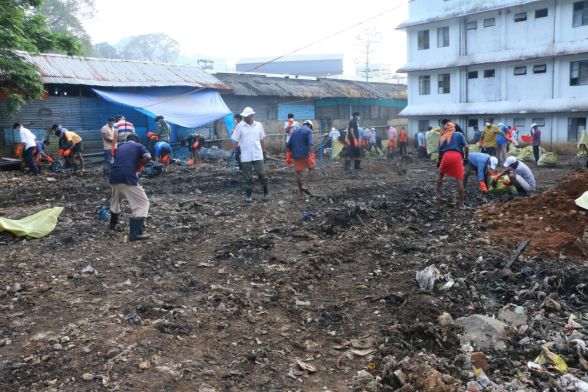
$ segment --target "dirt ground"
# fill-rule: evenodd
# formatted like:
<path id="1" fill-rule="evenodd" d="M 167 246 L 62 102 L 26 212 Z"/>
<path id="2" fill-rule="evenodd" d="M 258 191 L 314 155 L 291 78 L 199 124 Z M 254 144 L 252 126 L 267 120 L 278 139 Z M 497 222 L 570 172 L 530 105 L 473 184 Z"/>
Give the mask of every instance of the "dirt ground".
<path id="1" fill-rule="evenodd" d="M 297 200 L 293 172 L 275 163 L 268 168 L 272 200 L 264 204 L 257 193 L 251 206 L 244 203 L 240 181 L 224 163 L 209 163 L 194 167 L 172 167 L 169 174 L 141 181 L 152 203 L 146 231 L 153 236 L 148 242 L 126 243 L 127 227 L 116 233 L 107 231 L 107 222 L 97 220 L 96 210 L 109 196 L 109 187 L 96 170 L 74 175 L 46 173 L 39 179 L 12 172 L 0 173 L 0 216 L 18 218 L 51 206 L 65 206 L 55 231 L 40 240 L 24 240 L 0 233 L 0 390 L 5 391 L 358 391 L 443 391 L 464 390 L 474 374 L 463 366 L 459 326 L 438 324 L 438 316 L 447 311 L 454 319 L 476 313 L 493 315 L 510 302 L 525 307 L 530 315 L 526 330 L 511 330 L 506 350 L 484 350 L 490 368 L 486 374 L 498 384 L 518 379 L 528 390 L 541 390 L 558 378 L 553 372 L 530 373 L 526 365 L 540 353 L 542 343 L 563 332 L 570 313 L 588 318 L 588 264 L 583 254 L 571 252 L 564 259 L 554 252 L 522 254 L 506 278 L 494 274 L 514 251 L 520 238 L 497 238 L 488 233 L 497 225 L 476 215 L 476 209 L 485 204 L 471 180 L 467 198 L 473 208 L 462 212 L 453 208 L 453 184 L 448 180 L 442 203 L 432 203 L 436 167 L 430 162 L 391 163 L 373 160 L 365 162 L 365 170 L 345 176 L 339 163 L 320 167 L 310 188 L 314 196 L 305 201 Z M 418 288 L 414 273 L 432 264 L 456 282 L 449 290 L 422 291 Z M 582 165 L 572 157 L 553 169 L 533 168 L 541 192 Z M 581 356 L 563 344 L 559 351 L 578 378 L 582 375 Z M 489 205 L 503 205 L 513 196 L 490 195 Z M 391 373 L 399 369 L 409 376 L 404 385 Z M 544 308 L 547 296 L 562 306 Z"/>

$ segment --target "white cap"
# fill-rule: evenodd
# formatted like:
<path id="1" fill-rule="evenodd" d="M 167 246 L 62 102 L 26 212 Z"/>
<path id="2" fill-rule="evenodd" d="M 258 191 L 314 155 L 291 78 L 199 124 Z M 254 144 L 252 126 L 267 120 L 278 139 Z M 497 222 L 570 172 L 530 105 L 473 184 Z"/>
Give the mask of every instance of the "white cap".
<path id="1" fill-rule="evenodd" d="M 498 159 L 496 157 L 492 156 L 490 158 L 490 168 L 493 170 L 495 170 L 498 165 Z"/>
<path id="2" fill-rule="evenodd" d="M 506 160 L 503 165 L 505 167 L 509 167 L 518 161 L 516 157 L 512 156 L 509 156 Z"/>
<path id="3" fill-rule="evenodd" d="M 539 125 L 537 123 L 533 123 L 531 126 L 531 128 L 536 127 Z"/>
<path id="4" fill-rule="evenodd" d="M 255 114 L 255 113 L 251 107 L 247 107 L 242 111 L 241 116 L 245 118 Z"/>
<path id="5" fill-rule="evenodd" d="M 313 124 L 311 120 L 306 120 L 303 122 L 303 126 L 305 124 L 309 124 L 312 128 L 313 126 Z"/>

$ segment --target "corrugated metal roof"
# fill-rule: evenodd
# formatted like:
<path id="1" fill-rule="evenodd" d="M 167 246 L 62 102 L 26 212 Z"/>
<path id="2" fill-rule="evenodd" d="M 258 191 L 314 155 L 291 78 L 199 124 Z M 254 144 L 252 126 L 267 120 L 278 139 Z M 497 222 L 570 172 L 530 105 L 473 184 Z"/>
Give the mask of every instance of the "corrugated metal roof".
<path id="1" fill-rule="evenodd" d="M 373 83 L 335 79 L 324 79 L 318 78 L 313 80 L 282 76 L 280 77 L 255 74 L 243 74 L 217 73 L 216 76 L 229 86 L 233 94 L 239 96 L 266 96 L 308 98 L 358 98 L 381 99 L 401 99 L 406 97 L 407 86 L 388 83 Z"/>
<path id="2" fill-rule="evenodd" d="M 102 59 L 52 54 L 32 54 L 24 52 L 18 52 L 25 60 L 36 66 L 45 83 L 84 85 L 110 87 L 151 87 L 174 86 L 202 87 L 220 89 L 227 89 L 226 85 L 222 84 L 217 78 L 205 72 L 199 66 L 166 64 L 143 61 L 138 61 L 111 59 Z"/>

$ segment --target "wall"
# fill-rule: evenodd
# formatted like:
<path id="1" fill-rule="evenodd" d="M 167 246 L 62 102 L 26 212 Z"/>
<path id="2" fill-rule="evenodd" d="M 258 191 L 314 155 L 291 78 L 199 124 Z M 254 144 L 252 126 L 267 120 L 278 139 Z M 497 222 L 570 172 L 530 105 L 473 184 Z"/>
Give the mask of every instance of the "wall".
<path id="1" fill-rule="evenodd" d="M 459 55 L 459 45 L 460 27 L 458 20 L 454 19 L 441 22 L 418 26 L 407 29 L 408 49 L 408 62 L 419 61 L 425 62 L 430 60 L 434 60 L 440 56 L 455 56 Z M 449 46 L 445 47 L 438 47 L 437 34 L 437 28 L 449 26 Z M 429 49 L 418 50 L 418 32 L 423 30 L 429 30 Z"/>
<path id="2" fill-rule="evenodd" d="M 411 73 L 410 72 L 408 80 L 408 100 L 410 105 L 419 104 L 423 104 L 431 102 L 444 103 L 455 103 L 460 102 L 460 88 L 461 84 L 460 79 L 459 69 L 455 68 L 448 68 L 450 69 L 417 72 Z M 449 94 L 438 94 L 438 74 L 450 73 L 451 77 L 450 84 L 451 85 Z M 419 75 L 430 75 L 430 95 L 419 95 Z"/>

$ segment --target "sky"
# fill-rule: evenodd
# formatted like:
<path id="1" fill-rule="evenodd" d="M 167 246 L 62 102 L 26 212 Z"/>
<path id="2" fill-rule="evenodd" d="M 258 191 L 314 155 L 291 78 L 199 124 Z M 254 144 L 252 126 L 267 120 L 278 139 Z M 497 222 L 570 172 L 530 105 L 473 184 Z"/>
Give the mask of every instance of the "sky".
<path id="1" fill-rule="evenodd" d="M 189 56 L 197 55 L 208 58 L 223 59 L 232 67 L 238 59 L 252 57 L 279 56 L 298 49 L 324 37 L 380 14 L 385 14 L 362 25 L 297 52 L 296 54 L 345 54 L 345 74 L 353 73 L 361 55 L 362 47 L 356 37 L 367 27 L 381 32 L 381 39 L 371 57 L 370 62 L 389 64 L 396 70 L 406 62 L 406 40 L 404 32 L 394 30 L 408 15 L 408 0 L 364 0 L 360 2 L 337 2 L 313 0 L 282 1 L 270 0 L 255 0 L 241 1 L 227 0 L 205 1 L 181 0 L 152 1 L 140 0 L 95 0 L 96 11 L 92 18 L 86 19 L 85 26 L 94 43 L 107 42 L 114 44 L 126 36 L 160 32 L 166 33 L 179 42 L 182 55 Z"/>

